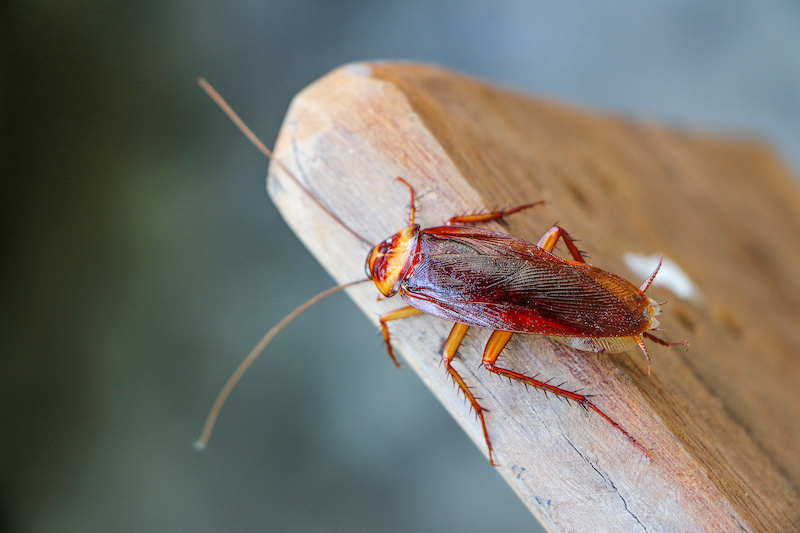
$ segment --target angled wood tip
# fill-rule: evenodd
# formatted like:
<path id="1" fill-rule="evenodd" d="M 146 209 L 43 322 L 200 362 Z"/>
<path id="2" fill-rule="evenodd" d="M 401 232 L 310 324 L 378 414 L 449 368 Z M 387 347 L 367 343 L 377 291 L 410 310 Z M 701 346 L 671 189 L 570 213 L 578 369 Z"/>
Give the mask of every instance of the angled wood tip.
<path id="1" fill-rule="evenodd" d="M 800 438 L 800 402 L 791 402 L 800 372 L 797 302 L 800 298 L 800 193 L 785 167 L 767 152 L 730 139 L 670 129 L 522 95 L 431 65 L 358 63 L 331 73 L 300 93 L 293 102 L 275 147 L 275 156 L 302 170 L 305 190 L 290 184 L 270 192 L 286 221 L 333 276 L 343 282 L 363 270 L 363 253 L 351 253 L 357 243 L 307 198 L 309 191 L 328 206 L 332 215 L 374 244 L 394 233 L 408 220 L 408 200 L 391 181 L 400 175 L 417 190 L 415 219 L 423 228 L 440 225 L 451 217 L 546 199 L 547 206 L 515 216 L 502 231 L 534 243 L 555 220 L 579 237 L 595 265 L 629 280 L 636 276 L 626 257 L 664 252 L 664 271 L 641 287 L 657 302 L 669 299 L 671 305 L 657 318 L 671 337 L 691 340 L 692 353 L 654 347 L 652 378 L 634 354 L 585 354 L 533 336 L 515 336 L 516 346 L 503 352 L 508 367 L 520 372 L 574 383 L 603 403 L 603 411 L 659 453 L 640 454 L 595 416 L 586 421 L 580 411 L 491 378 L 475 367 L 484 355 L 474 346 L 460 349 L 461 359 L 454 362 L 467 385 L 484 393 L 487 422 L 502 474 L 545 525 L 554 529 L 616 528 L 621 524 L 665 530 L 787 530 L 800 521 Z M 392 340 L 475 442 L 485 448 L 481 429 L 441 367 L 441 346 L 453 325 L 421 317 L 392 323 Z M 670 262 L 702 291 L 702 298 L 686 297 L 673 284 L 658 285 Z M 392 306 L 361 293 L 353 297 L 371 319 Z M 778 264 L 752 250 L 766 250 L 786 260 Z M 542 505 L 542 495 L 555 502 L 586 502 L 581 505 Z M 755 359 L 748 346 L 760 346 Z"/>

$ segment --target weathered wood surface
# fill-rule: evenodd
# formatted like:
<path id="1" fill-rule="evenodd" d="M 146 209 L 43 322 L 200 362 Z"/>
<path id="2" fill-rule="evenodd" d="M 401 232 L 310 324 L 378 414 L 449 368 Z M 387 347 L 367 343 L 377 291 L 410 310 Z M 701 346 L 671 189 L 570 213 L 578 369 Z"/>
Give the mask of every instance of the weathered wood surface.
<path id="1" fill-rule="evenodd" d="M 364 63 L 340 68 L 303 91 L 294 100 L 276 146 L 276 156 L 299 175 L 307 188 L 349 226 L 375 244 L 401 228 L 407 221 L 408 191 L 392 179 L 403 175 L 417 189 L 418 221 L 424 226 L 437 225 L 454 214 L 546 198 L 550 204 L 512 217 L 501 230 L 535 242 L 555 220 L 579 237 L 591 263 L 640 283 L 623 260 L 625 253 L 663 254 L 678 264 L 700 289 L 701 297 L 685 301 L 661 286 L 650 288 L 655 300 L 667 300 L 661 322 L 669 338 L 691 340 L 689 352 L 652 345 L 653 372 L 650 377 L 640 351 L 605 356 L 578 352 L 537 336 L 519 336 L 504 356 L 505 366 L 556 380 L 595 395 L 595 402 L 654 451 L 648 459 L 599 416 L 486 372 L 477 365 L 489 332 L 472 329 L 457 367 L 488 409 L 487 422 L 502 474 L 548 530 L 556 531 L 788 531 L 800 528 L 800 193 L 788 172 L 770 151 L 754 141 L 697 135 L 521 96 L 444 70 L 412 64 Z M 292 228 L 336 279 L 349 282 L 361 273 L 368 248 L 331 219 L 273 164 L 269 192 Z M 480 424 L 440 364 L 440 349 L 452 324 L 425 316 L 390 323 L 394 345 L 485 453 Z M 349 292 L 370 318 L 401 304 L 397 300 L 376 301 L 376 288 L 364 285 Z"/>

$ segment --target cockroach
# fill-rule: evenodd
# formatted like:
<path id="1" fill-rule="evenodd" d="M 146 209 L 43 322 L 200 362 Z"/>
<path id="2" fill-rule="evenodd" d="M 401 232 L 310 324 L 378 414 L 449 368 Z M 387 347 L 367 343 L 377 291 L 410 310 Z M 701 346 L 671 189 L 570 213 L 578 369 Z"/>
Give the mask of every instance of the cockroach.
<path id="1" fill-rule="evenodd" d="M 441 226 L 422 229 L 415 221 L 415 190 L 404 178 L 398 180 L 408 188 L 411 196 L 408 225 L 372 248 L 366 259 L 367 278 L 332 288 L 307 301 L 274 326 L 240 365 L 223 388 L 209 414 L 198 445 L 204 447 L 223 404 L 236 382 L 278 331 L 306 309 L 324 297 L 356 284 L 372 281 L 383 296 L 388 298 L 398 295 L 408 305 L 380 315 L 379 324 L 389 355 L 397 367 L 401 366 L 392 347 L 388 322 L 421 314 L 433 315 L 455 323 L 443 346 L 442 361 L 446 370 L 466 397 L 480 421 L 491 464 L 496 465 L 484 410 L 452 362 L 469 328 L 478 327 L 493 330 L 484 350 L 482 365 L 486 370 L 573 401 L 595 412 L 617 429 L 636 447 L 647 455 L 651 452 L 586 396 L 497 365 L 498 357 L 514 334 L 542 335 L 578 350 L 597 353 L 619 353 L 637 346 L 644 352 L 650 374 L 650 358 L 643 338 L 665 345 L 688 345 L 687 341 L 667 342 L 649 333 L 659 327 L 660 304 L 645 294 L 661 265 L 638 287 L 616 275 L 588 264 L 568 233 L 560 226 L 552 226 L 536 244 L 505 234 L 468 225 L 501 219 L 545 203 L 541 201 L 492 212 L 451 217 Z M 199 84 L 259 149 L 274 162 L 324 210 L 363 242 L 370 243 L 347 226 L 311 194 L 289 170 L 279 162 L 208 83 L 200 78 Z M 560 238 L 573 259 L 562 258 L 552 253 Z"/>

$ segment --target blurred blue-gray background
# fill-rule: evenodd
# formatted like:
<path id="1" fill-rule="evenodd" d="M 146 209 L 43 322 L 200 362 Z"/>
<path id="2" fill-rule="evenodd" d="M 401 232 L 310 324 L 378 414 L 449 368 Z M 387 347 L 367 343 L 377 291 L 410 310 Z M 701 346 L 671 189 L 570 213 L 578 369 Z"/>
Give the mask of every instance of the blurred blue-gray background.
<path id="1" fill-rule="evenodd" d="M 5 6 L 0 41 L 0 102 L 2 106 L 2 356 L 0 360 L 0 531 L 399 531 L 533 531 L 538 527 L 532 516 L 409 369 L 396 372 L 373 328 L 342 295 L 319 305 L 285 330 L 233 393 L 207 452 L 192 450 L 208 407 L 229 373 L 268 328 L 299 303 L 333 283 L 287 229 L 264 192 L 266 162 L 195 85 L 195 76 L 207 76 L 269 145 L 293 94 L 342 63 L 384 57 L 432 62 L 531 93 L 634 116 L 714 131 L 758 134 L 774 144 L 793 168 L 800 168 L 800 3 L 795 1 L 619 2 L 310 1 L 198 2 L 16 2 Z"/>

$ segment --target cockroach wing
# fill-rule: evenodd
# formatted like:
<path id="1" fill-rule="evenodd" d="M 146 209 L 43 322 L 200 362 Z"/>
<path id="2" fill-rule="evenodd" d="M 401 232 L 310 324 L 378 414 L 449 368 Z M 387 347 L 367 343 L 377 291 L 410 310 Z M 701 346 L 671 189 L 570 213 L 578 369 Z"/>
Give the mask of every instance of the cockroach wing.
<path id="1" fill-rule="evenodd" d="M 443 226 L 421 230 L 418 251 L 399 293 L 404 301 L 423 312 L 460 323 L 505 331 L 556 336 L 602 337 L 635 335 L 644 332 L 649 325 L 648 300 L 640 290 L 620 277 L 584 263 L 562 259 L 529 242 L 504 234 L 472 227 Z"/>

